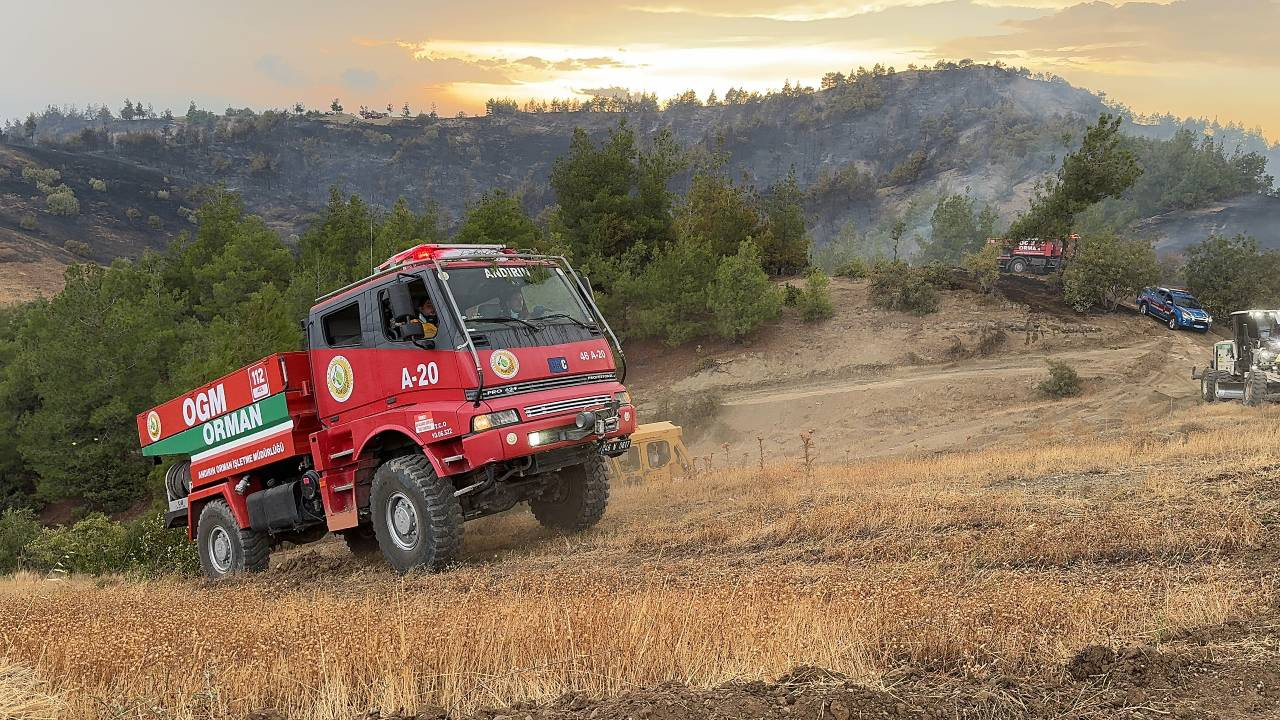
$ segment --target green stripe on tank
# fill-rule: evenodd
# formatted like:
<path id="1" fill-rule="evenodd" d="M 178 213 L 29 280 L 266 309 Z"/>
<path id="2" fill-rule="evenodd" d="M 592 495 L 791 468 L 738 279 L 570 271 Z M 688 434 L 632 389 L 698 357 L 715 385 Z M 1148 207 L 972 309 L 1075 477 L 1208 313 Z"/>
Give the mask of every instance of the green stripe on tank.
<path id="1" fill-rule="evenodd" d="M 281 423 L 290 419 L 284 392 L 277 394 L 239 409 L 228 412 L 219 417 L 149 445 L 143 449 L 143 456 L 191 455 L 216 447 Z"/>

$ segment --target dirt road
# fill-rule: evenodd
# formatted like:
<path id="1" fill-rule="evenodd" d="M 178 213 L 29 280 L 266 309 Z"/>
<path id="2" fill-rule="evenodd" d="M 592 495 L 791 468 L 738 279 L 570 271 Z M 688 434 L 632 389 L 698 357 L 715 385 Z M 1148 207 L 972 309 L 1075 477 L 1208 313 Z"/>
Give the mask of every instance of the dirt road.
<path id="1" fill-rule="evenodd" d="M 726 347 L 703 355 L 701 369 L 684 378 L 667 378 L 673 393 L 714 393 L 724 408 L 705 433 L 695 434 L 694 452 L 737 463 L 758 461 L 762 441 L 766 455 L 799 456 L 801 434 L 812 431 L 819 460 L 827 462 L 913 451 L 939 451 L 1026 443 L 1116 431 L 1198 402 L 1198 385 L 1189 377 L 1192 365 L 1203 363 L 1213 339 L 1193 333 L 1171 332 L 1155 322 L 1126 313 L 1079 316 L 1061 307 L 982 297 L 966 291 L 946 292 L 941 312 L 923 318 L 871 309 L 864 284 L 838 281 L 833 286 L 837 316 L 819 325 L 791 323 L 767 332 L 747 347 Z M 1080 373 L 1086 390 L 1081 397 L 1059 400 L 1040 397 L 1034 386 L 1047 376 L 1049 360 L 1067 362 Z M 1048 302 L 1026 287 L 1037 280 L 1021 280 L 1012 295 L 1034 303 Z M 642 368 L 639 387 L 647 385 Z"/>

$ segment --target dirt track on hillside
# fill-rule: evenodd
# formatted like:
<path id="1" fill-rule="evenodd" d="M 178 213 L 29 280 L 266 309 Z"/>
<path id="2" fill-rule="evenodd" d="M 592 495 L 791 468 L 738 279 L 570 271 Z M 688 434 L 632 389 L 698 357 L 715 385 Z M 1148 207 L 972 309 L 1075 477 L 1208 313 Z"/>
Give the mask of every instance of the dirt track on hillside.
<path id="1" fill-rule="evenodd" d="M 690 377 L 666 379 L 675 394 L 712 393 L 720 397 L 724 409 L 708 428 L 691 428 L 694 453 L 715 462 L 751 463 L 758 460 L 761 442 L 768 456 L 796 457 L 803 451 L 799 436 L 812 430 L 819 461 L 833 462 L 912 451 L 936 452 L 1063 439 L 1083 433 L 1107 433 L 1126 429 L 1198 402 L 1198 384 L 1190 378 L 1191 368 L 1207 359 L 1212 338 L 1188 332 L 1171 332 L 1156 322 L 1127 313 L 1080 315 L 1061 305 L 1053 289 L 1037 278 L 1006 280 L 1006 297 L 985 298 L 965 290 L 945 292 L 941 312 L 922 317 L 871 308 L 864 284 L 838 280 L 832 285 L 838 313 L 832 320 L 815 325 L 791 322 L 765 332 L 748 346 L 728 346 L 707 351 Z M 1041 397 L 1034 386 L 1047 376 L 1049 360 L 1066 362 L 1078 370 L 1086 390 L 1080 397 L 1060 400 Z M 647 373 L 641 367 L 637 383 L 643 399 Z M 1001 338 L 984 348 L 983 337 Z"/>

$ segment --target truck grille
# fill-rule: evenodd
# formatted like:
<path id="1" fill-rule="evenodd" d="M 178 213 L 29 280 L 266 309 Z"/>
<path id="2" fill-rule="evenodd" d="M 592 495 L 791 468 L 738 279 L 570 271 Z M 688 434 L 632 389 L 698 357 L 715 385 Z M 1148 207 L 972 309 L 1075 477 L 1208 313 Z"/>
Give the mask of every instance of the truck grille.
<path id="1" fill-rule="evenodd" d="M 545 390 L 555 389 L 579 385 L 614 381 L 617 373 L 611 372 L 605 372 L 580 375 L 557 377 L 499 386 L 485 387 L 481 399 L 488 399 Z M 467 400 L 472 401 L 476 400 L 476 389 L 466 390 L 465 396 Z"/>
<path id="2" fill-rule="evenodd" d="M 525 416 L 530 419 L 545 416 L 566 413 L 600 405 L 608 405 L 612 399 L 610 395 L 599 395 L 588 397 L 571 399 L 536 405 L 527 406 L 524 410 Z"/>

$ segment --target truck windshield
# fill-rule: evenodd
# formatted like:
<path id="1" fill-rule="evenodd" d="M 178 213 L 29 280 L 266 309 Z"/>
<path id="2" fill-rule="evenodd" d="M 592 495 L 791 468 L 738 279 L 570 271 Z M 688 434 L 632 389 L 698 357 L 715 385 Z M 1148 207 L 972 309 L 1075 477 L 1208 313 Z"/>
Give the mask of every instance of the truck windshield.
<path id="1" fill-rule="evenodd" d="M 1175 303 L 1182 307 L 1193 309 L 1201 309 L 1201 306 L 1195 298 L 1190 295 L 1179 293 L 1173 293 L 1172 297 Z"/>
<path id="2" fill-rule="evenodd" d="M 561 268 L 549 266 L 504 266 L 448 268 L 447 281 L 468 328 L 482 332 L 519 325 L 534 332 L 551 325 L 567 324 L 595 330 L 595 320 L 571 285 L 571 281 Z"/>

